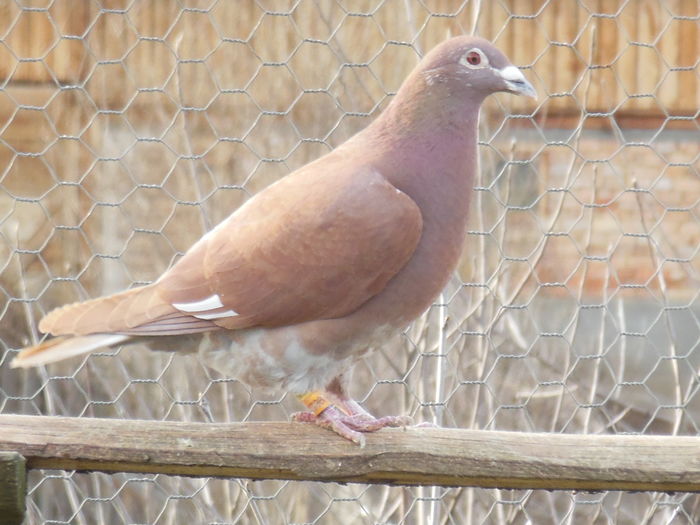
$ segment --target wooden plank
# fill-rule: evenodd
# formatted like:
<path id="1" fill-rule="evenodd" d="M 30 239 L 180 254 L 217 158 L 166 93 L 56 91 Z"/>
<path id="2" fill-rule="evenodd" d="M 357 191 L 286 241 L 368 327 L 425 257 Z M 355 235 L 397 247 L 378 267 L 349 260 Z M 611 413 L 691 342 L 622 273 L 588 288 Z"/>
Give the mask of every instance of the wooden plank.
<path id="1" fill-rule="evenodd" d="M 159 473 L 184 476 L 203 476 L 406 485 L 471 486 L 522 489 L 624 490 L 700 492 L 700 437 L 663 436 L 546 434 L 430 428 L 387 429 L 367 436 L 367 447 L 361 448 L 313 425 L 297 423 L 260 422 L 217 424 L 8 415 L 0 415 L 0 449 L 17 451 L 26 457 L 28 468 L 113 472 Z"/>
<path id="2" fill-rule="evenodd" d="M 509 56 L 511 62 L 520 66 L 530 66 L 542 50 L 542 46 L 546 47 L 546 41 L 536 20 L 527 18 L 523 19 L 515 18 L 510 21 L 508 28 L 512 43 L 529 41 L 529 45 L 512 45 L 512 50 Z M 542 4 L 541 0 L 511 0 L 511 13 L 528 16 L 537 13 Z M 531 113 L 537 103 L 528 97 L 509 97 L 506 102 L 513 113 Z"/>
<path id="3" fill-rule="evenodd" d="M 549 51 L 551 55 L 551 62 L 546 70 L 549 74 L 549 79 L 544 76 L 545 82 L 549 81 L 549 91 L 555 93 L 575 93 L 574 87 L 583 68 L 583 64 L 577 57 L 574 47 L 555 47 Z M 585 18 L 581 12 L 581 8 L 569 3 L 553 2 L 545 15 L 549 17 L 547 24 L 554 40 L 561 43 L 574 44 L 580 24 Z M 571 97 L 561 97 L 552 99 L 549 104 L 551 110 L 561 111 L 571 107 L 573 101 Z"/>
<path id="4" fill-rule="evenodd" d="M 592 81 L 590 88 L 589 111 L 600 112 L 609 112 L 619 104 L 621 90 L 615 77 L 613 68 L 615 59 L 619 51 L 619 31 L 617 19 L 604 16 L 616 11 L 616 0 L 599 0 L 597 12 L 598 17 L 595 21 L 596 27 L 595 57 L 592 63 L 598 68 L 591 71 Z"/>
<path id="5" fill-rule="evenodd" d="M 54 3 L 49 13 L 58 32 L 55 47 L 47 56 L 45 61 L 48 67 L 62 84 L 79 84 L 85 81 L 94 64 L 89 49 L 84 39 L 89 32 L 92 23 L 99 13 L 99 7 L 84 0 L 76 0 L 72 2 Z M 83 37 L 80 41 L 64 37 Z M 50 82 L 52 79 L 44 79 Z M 34 82 L 40 80 L 35 78 Z"/>
<path id="6" fill-rule="evenodd" d="M 678 60 L 678 66 L 690 69 L 679 74 L 678 96 L 673 100 L 672 113 L 677 114 L 684 114 L 696 111 L 700 102 L 700 95 L 698 91 L 697 61 L 700 54 L 700 37 L 698 29 L 698 18 L 700 14 L 700 4 L 696 2 L 694 6 L 689 0 L 681 3 L 679 10 L 682 16 L 696 19 L 679 21 L 677 35 L 679 51 Z"/>
<path id="7" fill-rule="evenodd" d="M 656 50 L 646 47 L 637 52 L 636 77 L 636 93 L 653 94 L 662 74 L 663 64 Z M 637 33 L 635 37 L 638 42 L 652 44 L 657 37 L 662 18 L 661 13 L 662 8 L 655 2 L 645 2 L 640 5 L 637 22 Z M 658 111 L 657 103 L 653 98 L 645 97 L 636 100 L 634 108 L 642 112 L 651 110 Z"/>
<path id="8" fill-rule="evenodd" d="M 678 104 L 679 82 L 679 75 L 675 72 L 668 72 L 667 68 L 674 68 L 678 66 L 680 57 L 681 47 L 679 29 L 680 27 L 678 21 L 670 22 L 669 28 L 662 32 L 655 46 L 663 57 L 666 64 L 662 66 L 662 72 L 663 80 L 659 87 L 655 92 L 655 96 L 661 106 L 671 113 L 673 113 Z M 679 13 L 682 0 L 668 0 L 664 7 L 674 13 Z"/>
<path id="9" fill-rule="evenodd" d="M 46 9 L 22 9 L 13 3 L 0 3 L 0 34 L 4 35 L 5 47 L 0 46 L 0 77 L 8 78 L 10 84 L 68 83 L 81 84 L 91 77 L 85 89 L 101 108 L 122 109 L 139 88 L 163 87 L 177 99 L 176 86 L 194 86 L 200 91 L 208 69 L 214 72 L 220 86 L 246 85 L 259 63 L 241 58 L 232 69 L 230 54 L 241 54 L 229 44 L 221 45 L 221 37 L 251 38 L 251 49 L 286 60 L 302 35 L 328 39 L 333 28 L 366 23 L 363 18 L 349 17 L 341 24 L 342 15 L 331 24 L 322 17 L 302 18 L 295 9 L 292 26 L 281 16 L 266 16 L 255 4 L 219 3 L 206 13 L 183 11 L 176 2 L 138 2 L 131 4 L 122 0 L 96 3 L 85 0 L 55 2 Z M 625 86 L 636 93 L 655 93 L 664 109 L 673 114 L 693 114 L 700 96 L 696 71 L 671 72 L 658 91 L 654 89 L 667 70 L 655 49 L 645 47 L 628 50 L 631 57 L 614 63 L 614 58 L 628 45 L 625 32 L 619 30 L 623 20 L 629 20 L 630 35 L 642 42 L 655 43 L 671 66 L 692 67 L 699 49 L 697 0 L 650 1 L 592 0 L 585 2 L 547 2 L 537 21 L 514 18 L 510 15 L 537 13 L 544 0 L 502 0 L 498 2 L 468 3 L 456 19 L 433 17 L 420 38 L 422 42 L 429 32 L 432 44 L 444 37 L 444 28 L 469 25 L 473 4 L 482 6 L 479 33 L 497 39 L 497 43 L 517 65 L 527 64 L 540 52 L 544 38 L 574 43 L 586 61 L 603 67 L 588 72 L 592 80 L 589 97 L 589 111 L 609 111 L 625 99 L 613 71 L 625 79 Z M 569 91 L 582 67 L 576 55 L 566 48 L 549 49 L 536 68 L 543 85 L 551 92 Z M 375 15 L 387 35 L 407 34 L 404 16 L 395 16 L 393 3 Z M 180 64 L 179 82 L 167 82 L 175 66 L 175 52 L 182 58 L 205 58 L 212 51 L 206 68 Z M 651 97 L 627 101 L 623 110 L 652 110 L 664 114 Z M 566 96 L 547 103 L 551 111 L 571 111 L 577 108 L 574 100 Z M 366 45 L 371 55 L 383 45 L 381 33 L 372 30 Z M 320 65 L 291 60 L 296 75 L 303 78 L 305 69 L 314 69 Z M 523 98 L 507 99 L 518 111 L 532 107 L 534 103 Z M 594 56 L 590 56 L 591 25 L 597 27 Z M 123 64 L 95 64 L 97 59 L 124 60 Z M 452 12 L 455 8 L 448 2 L 441 2 L 440 12 Z M 625 5 L 622 15 L 611 18 L 621 7 Z M 111 7 L 129 12 L 106 12 Z M 301 28 L 299 35 L 291 29 L 295 24 Z M 204 90 L 203 99 L 209 101 L 210 93 Z M 142 111 L 144 120 L 153 112 Z M 669 11 L 678 15 L 670 22 Z"/>
<path id="10" fill-rule="evenodd" d="M 621 90 L 620 94 L 622 106 L 628 111 L 637 108 L 639 99 L 628 97 L 639 92 L 638 87 L 637 75 L 639 71 L 639 57 L 640 51 L 638 46 L 632 45 L 629 42 L 635 42 L 638 31 L 640 3 L 636 3 L 628 4 L 619 16 L 617 22 L 621 29 L 619 32 L 621 38 L 620 45 L 620 56 L 616 63 Z"/>
<path id="11" fill-rule="evenodd" d="M 25 459 L 19 454 L 15 452 L 0 452 L 0 522 L 4 525 L 19 525 L 23 522 L 25 511 L 26 485 L 26 468 Z"/>

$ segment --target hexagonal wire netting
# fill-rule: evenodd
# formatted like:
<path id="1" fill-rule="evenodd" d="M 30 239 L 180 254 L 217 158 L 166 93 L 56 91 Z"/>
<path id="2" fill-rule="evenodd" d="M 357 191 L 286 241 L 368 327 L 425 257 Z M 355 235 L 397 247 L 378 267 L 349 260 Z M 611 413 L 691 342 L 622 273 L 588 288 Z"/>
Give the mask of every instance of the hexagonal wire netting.
<path id="1" fill-rule="evenodd" d="M 475 32 L 495 41 L 537 86 L 538 102 L 494 96 L 481 113 L 481 167 L 464 256 L 452 283 L 426 315 L 359 365 L 352 394 L 377 414 L 406 413 L 447 426 L 551 432 L 697 434 L 700 417 L 698 389 L 699 150 L 698 1 L 619 0 L 454 2 L 429 0 L 129 1 L 16 0 L 0 6 L 0 412 L 203 421 L 283 420 L 300 407 L 288 394 L 258 392 L 207 369 L 193 356 L 172 356 L 131 346 L 24 372 L 7 366 L 19 347 L 38 341 L 37 318 L 57 305 L 152 282 L 201 235 L 261 188 L 344 141 L 380 113 L 423 52 L 448 36 Z M 551 492 L 397 487 L 186 478 L 131 474 L 111 475 L 36 470 L 30 473 L 28 523 L 698 523 L 699 497 L 687 494 Z"/>

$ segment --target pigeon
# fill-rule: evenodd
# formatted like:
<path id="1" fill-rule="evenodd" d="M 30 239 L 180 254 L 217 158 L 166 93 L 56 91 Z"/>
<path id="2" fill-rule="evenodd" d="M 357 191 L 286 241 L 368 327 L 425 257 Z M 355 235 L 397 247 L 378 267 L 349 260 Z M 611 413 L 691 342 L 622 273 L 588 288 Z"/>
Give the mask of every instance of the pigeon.
<path id="1" fill-rule="evenodd" d="M 360 357 L 406 327 L 433 303 L 454 272 L 463 248 L 474 176 L 478 169 L 477 126 L 481 103 L 491 93 L 502 92 L 535 97 L 535 90 L 517 67 L 486 39 L 460 35 L 440 43 L 421 60 L 380 115 L 372 123 L 332 151 L 280 179 L 254 196 L 199 240 L 154 283 L 107 296 L 64 306 L 50 312 L 38 323 L 41 332 L 55 336 L 22 351 L 12 360 L 12 367 L 33 367 L 112 346 L 146 341 L 152 349 L 198 351 L 204 363 L 223 374 L 256 387 L 277 388 L 296 394 L 307 410 L 294 415 L 294 420 L 315 423 L 363 446 L 365 432 L 411 424 L 407 416 L 374 417 L 348 395 L 349 370 Z"/>

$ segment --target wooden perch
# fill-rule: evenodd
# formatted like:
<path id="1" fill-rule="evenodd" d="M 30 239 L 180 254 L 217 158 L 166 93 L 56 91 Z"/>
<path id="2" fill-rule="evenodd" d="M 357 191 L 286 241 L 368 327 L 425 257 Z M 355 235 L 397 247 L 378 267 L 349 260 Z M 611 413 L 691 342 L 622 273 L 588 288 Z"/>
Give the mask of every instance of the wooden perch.
<path id="1" fill-rule="evenodd" d="M 23 522 L 25 508 L 26 486 L 26 473 L 25 460 L 20 454 L 13 452 L 4 452 L 0 451 L 0 523 L 5 524 L 19 524 Z"/>
<path id="2" fill-rule="evenodd" d="M 25 456 L 29 469 L 61 469 L 85 471 L 162 473 L 170 475 L 394 484 L 546 489 L 663 491 L 700 491 L 700 437 L 658 436 L 546 434 L 430 428 L 386 429 L 367 436 L 367 447 L 361 448 L 313 425 L 287 422 L 260 422 L 217 424 L 8 415 L 0 415 L 0 450 L 15 451 Z"/>

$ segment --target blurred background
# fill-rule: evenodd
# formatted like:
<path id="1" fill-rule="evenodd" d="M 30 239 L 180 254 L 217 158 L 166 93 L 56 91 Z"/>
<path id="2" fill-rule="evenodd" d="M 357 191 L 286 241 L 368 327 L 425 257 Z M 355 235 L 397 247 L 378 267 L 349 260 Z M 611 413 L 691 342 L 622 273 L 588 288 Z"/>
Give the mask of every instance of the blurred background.
<path id="1" fill-rule="evenodd" d="M 493 40 L 537 87 L 538 101 L 503 95 L 491 97 L 482 111 L 480 133 L 481 166 L 463 260 L 448 289 L 426 315 L 359 365 L 351 393 L 376 415 L 404 413 L 448 427 L 575 433 L 699 434 L 698 370 L 700 365 L 700 178 L 700 2 L 696 0 L 464 0 L 343 0 L 171 1 L 8 0 L 0 3 L 0 413 L 206 421 L 286 420 L 300 405 L 284 392 L 261 392 L 210 371 L 193 356 L 173 356 L 131 346 L 28 371 L 8 369 L 18 348 L 39 341 L 37 319 L 56 306 L 152 282 L 195 241 L 257 191 L 343 142 L 379 114 L 426 50 L 450 36 L 474 33 Z M 85 524 L 298 523 L 330 524 L 615 523 L 692 524 L 700 521 L 700 498 L 692 494 L 602 493 L 394 487 L 265 481 L 198 479 L 136 474 L 108 475 L 53 471 L 30 472 L 28 522 Z"/>

